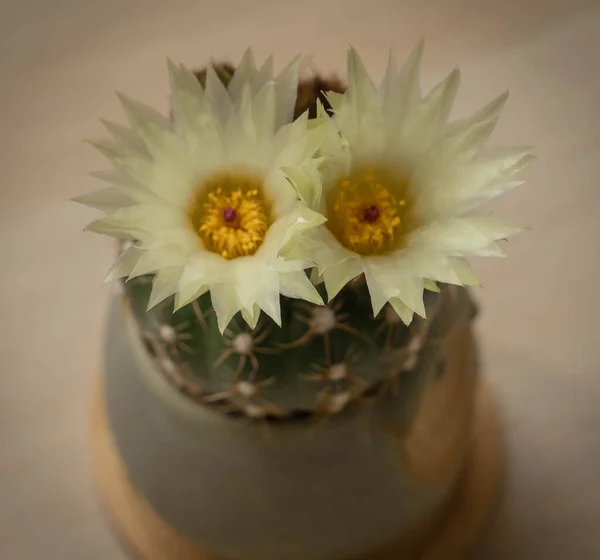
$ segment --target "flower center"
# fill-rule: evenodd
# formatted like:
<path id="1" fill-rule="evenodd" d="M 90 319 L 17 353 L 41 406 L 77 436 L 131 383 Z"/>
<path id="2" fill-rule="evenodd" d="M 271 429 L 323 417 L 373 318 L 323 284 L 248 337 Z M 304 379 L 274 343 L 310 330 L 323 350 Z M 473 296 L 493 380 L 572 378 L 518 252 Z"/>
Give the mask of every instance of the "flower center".
<path id="1" fill-rule="evenodd" d="M 416 227 L 413 198 L 410 191 L 409 179 L 394 174 L 383 168 L 356 168 L 349 175 L 340 179 L 331 191 L 326 202 L 328 218 L 327 226 L 341 244 L 350 250 L 362 255 L 375 255 L 402 248 L 405 244 L 409 235 Z"/>
<path id="2" fill-rule="evenodd" d="M 223 212 L 223 218 L 225 222 L 230 223 L 234 221 L 236 217 L 236 213 L 237 214 L 235 209 L 231 207 L 226 207 Z"/>
<path id="3" fill-rule="evenodd" d="M 243 174 L 227 173 L 211 177 L 200 185 L 188 209 L 188 215 L 194 229 L 198 234 L 206 249 L 219 254 L 226 259 L 230 259 L 254 254 L 262 244 L 269 226 L 270 208 L 262 193 L 262 182 L 256 177 Z"/>
<path id="4" fill-rule="evenodd" d="M 370 223 L 376 222 L 380 215 L 379 209 L 376 205 L 372 205 L 364 209 L 363 214 L 363 219 Z"/>

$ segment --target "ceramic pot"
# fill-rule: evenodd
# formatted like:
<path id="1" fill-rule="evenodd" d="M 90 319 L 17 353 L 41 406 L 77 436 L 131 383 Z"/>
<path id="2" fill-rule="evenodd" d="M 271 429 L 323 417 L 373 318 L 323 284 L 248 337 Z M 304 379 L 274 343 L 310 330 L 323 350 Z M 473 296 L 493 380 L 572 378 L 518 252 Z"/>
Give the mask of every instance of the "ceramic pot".
<path id="1" fill-rule="evenodd" d="M 396 391 L 365 406 L 350 408 L 318 424 L 302 422 L 252 423 L 229 417 L 189 399 L 164 378 L 149 354 L 123 297 L 116 297 L 110 309 L 104 355 L 102 391 L 109 435 L 128 480 L 136 493 L 167 526 L 213 558 L 236 560 L 333 560 L 362 557 L 410 539 L 416 528 L 439 513 L 456 486 L 470 449 L 477 373 L 476 351 L 471 329 L 472 305 L 467 297 L 463 301 L 463 310 L 439 342 L 440 351 L 427 361 L 422 360 L 402 380 Z"/>

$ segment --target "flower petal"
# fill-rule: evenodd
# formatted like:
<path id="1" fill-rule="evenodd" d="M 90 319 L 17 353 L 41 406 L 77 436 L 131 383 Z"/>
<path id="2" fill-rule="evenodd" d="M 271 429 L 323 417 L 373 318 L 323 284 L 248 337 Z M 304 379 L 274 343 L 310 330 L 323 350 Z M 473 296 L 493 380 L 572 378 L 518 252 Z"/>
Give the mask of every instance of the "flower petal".
<path id="1" fill-rule="evenodd" d="M 143 187 L 140 183 L 130 176 L 123 169 L 110 169 L 110 170 L 91 172 L 90 175 L 114 186 L 122 192 L 130 199 L 140 204 L 152 204 L 164 202 L 160 197 L 151 191 Z"/>
<path id="2" fill-rule="evenodd" d="M 420 210 L 432 219 L 439 218 L 449 214 L 459 215 L 488 200 L 522 184 L 522 181 L 510 181 L 512 177 L 524 169 L 535 160 L 530 148 L 513 148 L 509 149 L 497 149 L 481 154 L 465 165 L 455 160 L 447 162 L 424 160 L 414 176 L 416 181 L 423 186 L 420 201 Z"/>
<path id="3" fill-rule="evenodd" d="M 159 270 L 154 278 L 152 289 L 149 299 L 148 306 L 148 310 L 154 307 L 176 293 L 178 289 L 179 282 L 183 269 L 180 267 L 168 267 Z"/>
<path id="4" fill-rule="evenodd" d="M 248 48 L 244 53 L 241 60 L 236 69 L 227 87 L 229 94 L 233 100 L 237 99 L 240 96 L 243 86 L 250 83 L 256 74 L 256 65 L 253 53 L 251 48 Z"/>
<path id="5" fill-rule="evenodd" d="M 211 63 L 207 66 L 206 79 L 206 85 L 204 91 L 204 95 L 206 100 L 209 104 L 213 113 L 222 123 L 226 122 L 230 115 L 232 103 L 228 92 L 216 73 Z"/>
<path id="6" fill-rule="evenodd" d="M 363 109 L 371 107 L 374 101 L 377 97 L 377 90 L 365 67 L 363 62 L 355 49 L 350 47 L 348 53 L 347 61 L 348 83 L 347 95 L 356 109 Z"/>
<path id="7" fill-rule="evenodd" d="M 381 261 L 381 265 L 389 269 L 392 275 L 399 270 L 402 274 L 409 275 L 419 276 L 423 278 L 428 278 L 434 281 L 455 284 L 461 284 L 453 270 L 446 255 L 425 244 L 419 244 L 417 240 L 411 238 L 411 247 L 390 254 L 383 257 L 378 257 Z"/>
<path id="8" fill-rule="evenodd" d="M 104 282 L 107 283 L 120 278 L 128 277 L 131 273 L 140 258 L 144 252 L 134 245 L 130 247 L 119 255 L 118 257 L 111 267 Z"/>
<path id="9" fill-rule="evenodd" d="M 484 235 L 491 241 L 504 240 L 517 234 L 528 230 L 529 228 L 523 226 L 508 222 L 494 215 L 472 215 L 461 218 L 473 227 L 479 232 Z"/>
<path id="10" fill-rule="evenodd" d="M 274 56 L 270 55 L 263 64 L 258 70 L 256 74 L 253 78 L 251 83 L 252 89 L 255 92 L 259 90 L 266 84 L 273 80 L 273 57 Z"/>
<path id="11" fill-rule="evenodd" d="M 279 275 L 280 285 L 280 290 L 281 294 L 287 297 L 304 300 L 313 303 L 321 305 L 323 301 L 320 295 L 304 271 L 298 271 L 281 274 Z"/>
<path id="12" fill-rule="evenodd" d="M 137 261 L 128 278 L 130 280 L 137 277 L 157 272 L 163 269 L 169 269 L 175 267 L 183 269 L 183 265 L 185 264 L 185 260 L 180 252 L 169 248 L 163 248 L 152 250 L 144 250 L 142 254 Z"/>
<path id="13" fill-rule="evenodd" d="M 469 117 L 452 123 L 448 127 L 441 141 L 444 145 L 446 150 L 450 150 L 456 154 L 461 154 L 469 159 L 474 155 L 482 148 L 489 138 L 496 125 L 508 98 L 508 91 L 506 91 Z"/>
<path id="14" fill-rule="evenodd" d="M 373 312 L 376 316 L 386 303 L 393 297 L 399 298 L 407 307 L 421 316 L 425 316 L 425 311 L 423 299 L 423 281 L 421 277 L 412 276 L 398 268 L 390 266 L 390 259 L 382 258 L 365 258 L 363 264 L 364 272 L 372 302 Z"/>
<path id="15" fill-rule="evenodd" d="M 118 189 L 114 187 L 107 188 L 73 198 L 72 200 L 85 205 L 91 208 L 97 209 L 108 213 L 122 207 L 130 206 L 134 204 L 134 202 L 122 192 Z"/>
<path id="16" fill-rule="evenodd" d="M 436 282 L 430 279 L 426 278 L 424 280 L 424 290 L 426 290 L 438 293 L 441 291 Z"/>
<path id="17" fill-rule="evenodd" d="M 295 107 L 298 88 L 299 72 L 300 58 L 298 55 L 276 78 L 276 123 L 277 127 L 283 126 L 287 123 L 292 121 Z"/>
<path id="18" fill-rule="evenodd" d="M 470 265 L 465 259 L 459 258 L 450 258 L 449 261 L 452 268 L 454 272 L 457 276 L 463 285 L 468 286 L 482 286 L 478 278 L 477 278 Z"/>
<path id="19" fill-rule="evenodd" d="M 327 292 L 328 300 L 331 301 L 346 284 L 361 274 L 363 270 L 359 259 L 353 258 L 348 258 L 336 264 L 329 266 L 322 271 L 322 275 Z"/>
<path id="20" fill-rule="evenodd" d="M 162 151 L 163 146 L 167 138 L 172 132 L 172 122 L 155 110 L 148 106 L 135 100 L 124 94 L 119 93 L 117 94 L 132 128 L 143 142 L 149 152 L 154 156 Z"/>
<path id="21" fill-rule="evenodd" d="M 120 146 L 118 152 L 123 156 L 136 155 L 139 157 L 149 157 L 150 155 L 143 141 L 133 130 L 118 124 L 102 119 L 101 122 L 105 127 L 114 139 Z"/>
<path id="22" fill-rule="evenodd" d="M 403 67 L 398 74 L 393 73 L 395 65 L 391 54 L 385 79 L 382 85 L 383 104 L 382 111 L 389 118 L 390 122 L 396 123 L 395 132 L 399 130 L 397 126 L 402 124 L 405 118 L 410 115 L 417 105 L 421 98 L 420 79 L 420 68 L 425 42 L 421 40 L 414 48 Z"/>
<path id="23" fill-rule="evenodd" d="M 231 279 L 231 268 L 228 261 L 215 253 L 204 251 L 201 251 L 189 258 L 181 277 L 179 288 L 183 295 L 182 300 L 186 300 L 205 285 L 223 283 L 227 283 L 228 278 Z"/>
<path id="24" fill-rule="evenodd" d="M 308 140 L 307 135 L 307 127 L 308 115 L 306 114 L 297 119 L 292 123 L 286 125 L 279 130 L 275 138 L 275 147 L 276 151 L 272 165 L 275 167 L 289 167 L 297 165 L 304 159 Z"/>
<path id="25" fill-rule="evenodd" d="M 196 290 L 181 291 L 180 287 L 175 295 L 175 299 L 174 312 L 182 308 L 196 300 L 209 291 L 208 285 L 202 284 L 198 284 Z"/>
<path id="26" fill-rule="evenodd" d="M 277 250 L 277 254 L 285 253 L 288 246 L 293 243 L 307 232 L 319 227 L 325 222 L 325 217 L 321 214 L 313 211 L 300 203 L 296 203 L 294 208 L 289 213 L 286 222 L 281 221 L 281 228 L 285 223 L 285 228 L 280 235 L 281 240 Z"/>
<path id="27" fill-rule="evenodd" d="M 278 127 L 276 121 L 275 86 L 271 81 L 262 87 L 256 94 L 252 101 L 252 113 L 257 132 L 259 138 L 271 139 Z"/>
<path id="28" fill-rule="evenodd" d="M 460 70 L 455 69 L 425 97 L 413 114 L 407 118 L 401 132 L 396 140 L 392 142 L 391 147 L 402 153 L 408 153 L 414 158 L 421 157 L 426 150 L 430 148 L 441 128 L 445 124 L 451 109 L 460 84 Z"/>
<path id="29" fill-rule="evenodd" d="M 524 148 L 496 149 L 479 156 L 465 168 L 462 181 L 456 188 L 451 190 L 451 194 L 457 199 L 463 199 L 467 205 L 460 208 L 469 208 L 473 205 L 486 201 L 510 189 L 523 184 L 523 181 L 509 181 L 513 177 L 535 161 L 535 156 L 531 153 L 533 148 Z"/>
<path id="30" fill-rule="evenodd" d="M 287 166 L 282 168 L 282 170 L 299 197 L 309 208 L 319 210 L 321 203 L 322 188 L 321 177 L 319 171 L 319 161 L 313 159 L 310 163 L 302 167 L 296 166 L 291 167 Z"/>
<path id="31" fill-rule="evenodd" d="M 480 220 L 476 217 L 463 217 L 434 223 L 422 228 L 413 235 L 420 245 L 426 245 L 449 256 L 460 256 L 474 254 L 481 250 L 485 250 L 492 242 L 523 230 L 509 225 L 504 226 L 502 222 L 492 217 L 489 222 L 484 219 Z"/>
<path id="32" fill-rule="evenodd" d="M 202 121 L 206 122 L 210 118 L 206 113 L 208 109 L 207 103 L 204 99 L 204 93 L 201 85 L 194 73 L 181 65 L 177 65 L 168 59 L 168 65 L 171 89 L 171 103 L 173 115 L 177 130 L 185 137 L 189 139 L 193 137 L 194 132 Z"/>
<path id="33" fill-rule="evenodd" d="M 122 105 L 131 127 L 143 138 L 144 134 L 151 129 L 158 129 L 167 131 L 171 129 L 171 121 L 166 117 L 154 109 L 133 99 L 127 95 L 118 92 L 117 95 Z"/>
<path id="34" fill-rule="evenodd" d="M 256 303 L 266 314 L 270 316 L 277 325 L 281 327 L 281 317 L 280 294 L 279 290 L 281 285 L 273 286 L 273 289 L 266 289 L 262 290 L 257 294 Z"/>
<path id="35" fill-rule="evenodd" d="M 147 234 L 164 230 L 180 228 L 183 220 L 180 212 L 160 205 L 135 205 L 121 208 L 106 217 L 92 222 L 84 230 L 118 237 L 123 236 L 131 236 L 137 239 L 143 239 Z"/>
<path id="36" fill-rule="evenodd" d="M 211 285 L 210 291 L 212 306 L 215 312 L 220 333 L 223 334 L 235 314 L 241 310 L 242 306 L 237 293 L 233 286 L 229 284 L 223 283 L 219 284 Z"/>
<path id="37" fill-rule="evenodd" d="M 261 311 L 260 307 L 255 303 L 250 310 L 243 308 L 241 309 L 242 319 L 249 325 L 250 329 L 254 329 L 257 326 Z"/>
<path id="38" fill-rule="evenodd" d="M 389 302 L 392 307 L 398 316 L 402 321 L 405 325 L 409 326 L 412 321 L 414 316 L 414 312 L 408 307 L 404 304 L 400 298 L 392 297 Z"/>
<path id="39" fill-rule="evenodd" d="M 320 274 L 327 269 L 338 265 L 346 260 L 356 258 L 356 254 L 344 248 L 325 226 L 320 226 L 313 229 L 307 230 L 295 238 L 294 242 L 286 245 L 282 250 L 280 254 L 287 259 L 301 260 L 313 262 L 317 265 Z"/>

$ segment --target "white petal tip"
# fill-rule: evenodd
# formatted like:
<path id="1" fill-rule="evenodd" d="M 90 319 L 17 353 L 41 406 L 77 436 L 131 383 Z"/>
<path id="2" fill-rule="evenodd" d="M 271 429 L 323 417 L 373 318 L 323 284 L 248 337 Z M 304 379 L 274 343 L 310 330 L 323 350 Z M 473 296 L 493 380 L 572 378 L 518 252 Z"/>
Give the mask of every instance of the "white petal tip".
<path id="1" fill-rule="evenodd" d="M 151 298 L 148 303 L 147 307 L 146 308 L 146 312 L 150 311 L 162 302 L 166 298 Z M 174 314 L 175 310 L 175 309 L 171 310 Z"/>

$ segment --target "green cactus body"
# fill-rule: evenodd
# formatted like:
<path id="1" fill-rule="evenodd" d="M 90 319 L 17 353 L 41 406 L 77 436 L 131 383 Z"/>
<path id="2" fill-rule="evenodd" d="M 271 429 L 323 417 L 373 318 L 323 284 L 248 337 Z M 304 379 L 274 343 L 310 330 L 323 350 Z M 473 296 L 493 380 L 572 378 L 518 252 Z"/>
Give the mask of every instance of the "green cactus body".
<path id="1" fill-rule="evenodd" d="M 348 286 L 325 307 L 282 297 L 282 327 L 263 314 L 255 329 L 250 329 L 240 317 L 235 317 L 222 336 L 219 332 L 208 294 L 174 313 L 172 299 L 146 311 L 151 287 L 150 278 L 137 278 L 126 284 L 127 297 L 143 338 L 165 376 L 192 398 L 207 405 L 221 407 L 225 412 L 252 418 L 294 418 L 335 414 L 352 404 L 365 404 L 400 385 L 411 372 L 424 368 L 440 358 L 440 344 L 449 329 L 472 306 L 465 289 L 447 286 L 438 293 L 428 293 L 426 299 L 427 319 L 416 318 L 410 328 L 404 325 L 389 306 L 373 317 L 366 283 L 360 279 Z"/>

